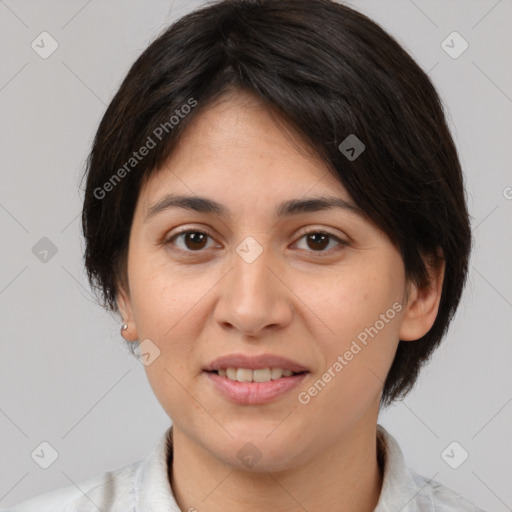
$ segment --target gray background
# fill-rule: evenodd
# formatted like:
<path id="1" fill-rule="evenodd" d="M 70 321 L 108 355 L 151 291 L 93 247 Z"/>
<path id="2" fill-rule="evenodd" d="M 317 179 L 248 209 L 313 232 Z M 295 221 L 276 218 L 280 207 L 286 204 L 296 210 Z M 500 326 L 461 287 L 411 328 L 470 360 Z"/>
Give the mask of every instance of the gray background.
<path id="1" fill-rule="evenodd" d="M 106 107 L 134 59 L 169 22 L 204 2 L 182 1 L 38 1 L 0 0 L 0 139 L 1 143 L 0 186 L 1 264 L 0 273 L 1 356 L 0 363 L 0 507 L 6 507 L 47 490 L 76 483 L 91 476 L 145 458 L 170 422 L 148 386 L 142 364 L 127 353 L 118 332 L 118 321 L 95 304 L 82 268 L 79 215 L 82 195 L 78 183 L 96 129 Z M 398 439 L 409 466 L 425 476 L 435 478 L 490 511 L 501 512 L 512 508 L 512 448 L 511 444 L 512 406 L 510 325 L 512 300 L 510 215 L 512 207 L 511 143 L 512 139 L 511 1 L 364 0 L 350 3 L 382 25 L 403 44 L 433 80 L 445 104 L 467 180 L 468 197 L 476 242 L 468 285 L 456 317 L 445 340 L 410 396 L 381 415 L 380 422 Z M 53 445 L 59 457 L 48 469 L 41 469 L 30 456 L 43 440 Z M 449 467 L 440 454 L 454 440 L 469 452 L 469 457 L 457 470 Z M 43 30 L 49 32 L 60 46 L 48 59 L 42 59 L 30 46 Z M 469 43 L 469 48 L 455 60 L 446 53 L 440 43 L 455 30 Z M 45 236 L 57 247 L 57 253 L 43 262 L 31 250 Z"/>

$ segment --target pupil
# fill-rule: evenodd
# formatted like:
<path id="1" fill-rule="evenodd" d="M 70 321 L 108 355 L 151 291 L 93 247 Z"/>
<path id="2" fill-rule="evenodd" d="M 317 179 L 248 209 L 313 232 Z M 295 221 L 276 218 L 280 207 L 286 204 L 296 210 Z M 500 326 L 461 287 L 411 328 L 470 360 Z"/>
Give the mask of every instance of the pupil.
<path id="1" fill-rule="evenodd" d="M 319 250 L 325 249 L 325 247 L 329 244 L 327 243 L 321 243 L 327 241 L 328 243 L 328 235 L 320 233 L 316 233 L 318 234 L 313 234 L 309 235 L 309 241 L 313 240 L 313 245 L 317 244 L 316 248 L 314 245 L 312 248 Z M 320 247 L 319 248 L 318 243 L 320 243 Z M 318 240 L 320 239 L 321 241 Z"/>
<path id="2" fill-rule="evenodd" d="M 200 249 L 204 246 L 204 242 L 206 238 L 205 234 L 196 232 L 194 232 L 186 234 L 187 242 L 191 240 L 192 245 L 195 244 L 199 244 L 199 247 L 197 247 L 192 246 L 192 248 L 188 242 L 186 246 L 190 249 Z M 201 244 L 201 237 L 203 240 L 202 239 L 203 244 Z"/>

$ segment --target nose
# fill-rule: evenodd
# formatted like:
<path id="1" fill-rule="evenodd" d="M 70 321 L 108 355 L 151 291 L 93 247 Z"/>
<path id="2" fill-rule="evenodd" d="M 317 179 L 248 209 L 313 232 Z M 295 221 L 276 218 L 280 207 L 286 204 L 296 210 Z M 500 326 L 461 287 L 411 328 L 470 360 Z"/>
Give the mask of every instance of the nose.
<path id="1" fill-rule="evenodd" d="M 222 328 L 237 330 L 243 335 L 253 337 L 259 337 L 268 331 L 286 327 L 291 322 L 293 314 L 292 300 L 293 294 L 282 278 L 284 273 L 271 249 L 249 239 L 247 245 L 241 244 L 233 255 L 233 262 L 232 269 L 222 281 L 219 299 L 216 306 L 215 319 Z"/>

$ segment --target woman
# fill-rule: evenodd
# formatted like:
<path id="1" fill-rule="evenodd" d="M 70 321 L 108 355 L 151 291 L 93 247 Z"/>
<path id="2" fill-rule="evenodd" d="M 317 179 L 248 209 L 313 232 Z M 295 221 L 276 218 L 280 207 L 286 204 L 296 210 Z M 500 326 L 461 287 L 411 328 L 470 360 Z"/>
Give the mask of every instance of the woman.
<path id="1" fill-rule="evenodd" d="M 232 510 L 471 511 L 482 510 L 447 488 L 408 469 L 396 440 L 377 422 L 379 410 L 409 393 L 422 367 L 442 339 L 457 308 L 466 279 L 471 239 L 461 168 L 438 95 L 427 76 L 395 40 L 362 14 L 329 0 L 234 0 L 219 2 L 185 16 L 156 39 L 135 62 L 104 115 L 89 158 L 82 221 L 86 243 L 85 262 L 89 277 L 108 307 L 122 316 L 121 334 L 141 358 L 154 393 L 173 423 L 148 459 L 35 498 L 14 507 L 13 511 L 228 511 Z"/>

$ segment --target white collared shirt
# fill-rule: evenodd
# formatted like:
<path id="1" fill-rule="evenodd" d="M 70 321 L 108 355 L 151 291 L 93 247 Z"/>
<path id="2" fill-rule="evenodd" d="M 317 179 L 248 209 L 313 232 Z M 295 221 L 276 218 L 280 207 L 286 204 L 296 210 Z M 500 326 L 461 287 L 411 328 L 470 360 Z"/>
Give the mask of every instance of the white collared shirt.
<path id="1" fill-rule="evenodd" d="M 65 487 L 44 493 L 23 502 L 4 512 L 185 512 L 178 507 L 169 482 L 167 462 L 172 449 L 172 425 L 166 431 L 147 459 L 137 462 L 116 470 L 97 475 L 74 486 Z M 397 442 L 381 425 L 377 425 L 378 445 L 384 461 L 384 472 L 383 485 L 375 512 L 486 512 L 438 482 L 422 477 L 407 467 L 401 450 Z"/>

